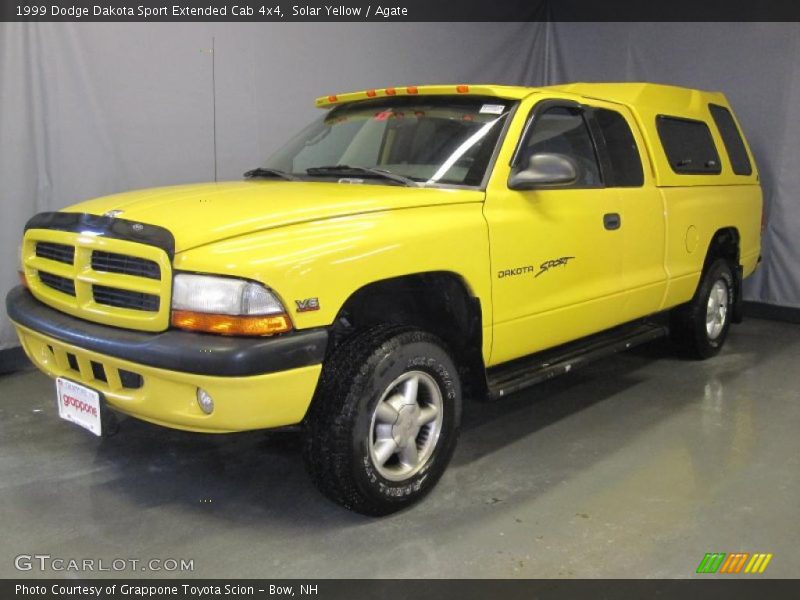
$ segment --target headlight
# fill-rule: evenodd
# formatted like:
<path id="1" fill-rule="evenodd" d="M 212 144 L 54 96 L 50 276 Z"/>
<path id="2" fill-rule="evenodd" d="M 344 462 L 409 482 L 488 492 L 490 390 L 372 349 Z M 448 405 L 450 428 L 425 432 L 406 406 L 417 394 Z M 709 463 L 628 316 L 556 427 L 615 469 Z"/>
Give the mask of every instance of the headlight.
<path id="1" fill-rule="evenodd" d="M 179 274 L 174 277 L 172 308 L 172 325 L 182 329 L 208 332 L 226 335 L 267 335 L 289 331 L 292 327 L 290 319 L 279 299 L 266 287 L 258 283 L 241 279 L 195 274 Z"/>

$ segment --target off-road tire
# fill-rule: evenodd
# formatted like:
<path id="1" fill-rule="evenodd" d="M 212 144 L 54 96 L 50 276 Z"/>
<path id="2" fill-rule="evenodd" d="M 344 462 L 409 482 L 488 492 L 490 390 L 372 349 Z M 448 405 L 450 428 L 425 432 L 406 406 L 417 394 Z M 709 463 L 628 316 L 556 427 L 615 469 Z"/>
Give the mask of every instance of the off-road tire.
<path id="1" fill-rule="evenodd" d="M 733 316 L 733 307 L 737 291 L 731 266 L 725 259 L 720 258 L 713 261 L 705 271 L 693 299 L 688 303 L 675 308 L 670 315 L 670 331 L 672 340 L 680 352 L 689 357 L 702 360 L 715 356 L 720 351 L 727 337 Z M 727 303 L 724 320 L 718 333 L 713 338 L 709 335 L 707 320 L 710 296 L 717 282 L 721 282 L 727 290 Z"/>
<path id="2" fill-rule="evenodd" d="M 382 516 L 398 511 L 420 500 L 435 486 L 450 460 L 457 441 L 461 417 L 462 394 L 456 366 L 440 340 L 431 334 L 413 328 L 381 325 L 357 333 L 335 350 L 325 362 L 313 403 L 305 422 L 304 457 L 307 469 L 315 485 L 331 500 L 355 512 L 373 516 Z M 408 372 L 422 372 L 438 385 L 443 410 L 437 440 L 430 455 L 415 474 L 402 481 L 389 480 L 378 472 L 370 453 L 375 410 L 379 401 L 386 396 L 388 386 Z"/>

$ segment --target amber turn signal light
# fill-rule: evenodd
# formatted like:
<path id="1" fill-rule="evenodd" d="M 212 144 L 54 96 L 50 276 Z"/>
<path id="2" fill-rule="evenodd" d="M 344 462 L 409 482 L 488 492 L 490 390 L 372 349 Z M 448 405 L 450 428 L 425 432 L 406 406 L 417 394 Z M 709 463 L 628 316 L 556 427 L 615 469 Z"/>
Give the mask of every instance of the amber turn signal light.
<path id="1" fill-rule="evenodd" d="M 171 322 L 174 327 L 191 331 L 212 333 L 221 335 L 242 336 L 264 336 L 287 332 L 293 328 L 291 322 L 287 314 L 244 316 L 199 313 L 199 312 L 177 310 L 172 312 Z"/>

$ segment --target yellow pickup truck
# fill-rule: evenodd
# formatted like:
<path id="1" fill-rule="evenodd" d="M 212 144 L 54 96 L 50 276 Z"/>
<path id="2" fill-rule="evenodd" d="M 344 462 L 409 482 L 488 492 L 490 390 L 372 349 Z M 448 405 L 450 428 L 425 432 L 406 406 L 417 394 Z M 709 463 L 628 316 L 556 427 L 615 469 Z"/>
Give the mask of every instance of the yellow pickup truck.
<path id="1" fill-rule="evenodd" d="M 178 186 L 117 194 L 34 216 L 27 224 L 21 248 L 21 284 L 7 295 L 7 309 L 30 360 L 56 380 L 59 415 L 101 436 L 112 430 L 116 412 L 164 426 L 199 432 L 229 432 L 300 425 L 305 433 L 305 457 L 311 477 L 328 497 L 357 512 L 385 515 L 419 500 L 434 486 L 448 464 L 458 436 L 463 397 L 497 398 L 577 367 L 582 363 L 670 333 L 679 349 L 700 359 L 715 355 L 724 343 L 731 323 L 741 320 L 741 285 L 760 260 L 762 197 L 754 160 L 723 94 L 645 83 L 597 83 L 534 88 L 487 85 L 442 85 L 387 88 L 320 97 L 316 103 L 325 113 L 241 181 Z"/>

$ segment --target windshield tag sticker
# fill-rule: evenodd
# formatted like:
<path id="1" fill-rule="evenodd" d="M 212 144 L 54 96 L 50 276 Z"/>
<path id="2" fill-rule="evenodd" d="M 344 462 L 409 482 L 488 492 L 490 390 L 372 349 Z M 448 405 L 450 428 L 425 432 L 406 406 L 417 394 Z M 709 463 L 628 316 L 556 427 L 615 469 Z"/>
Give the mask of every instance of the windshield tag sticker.
<path id="1" fill-rule="evenodd" d="M 504 105 L 496 104 L 483 104 L 480 109 L 480 114 L 493 114 L 497 115 L 502 114 L 505 108 Z"/>

